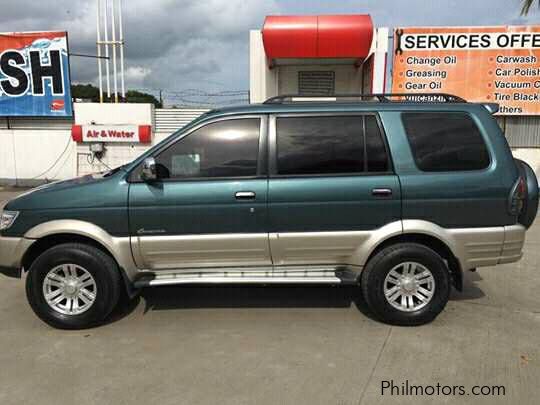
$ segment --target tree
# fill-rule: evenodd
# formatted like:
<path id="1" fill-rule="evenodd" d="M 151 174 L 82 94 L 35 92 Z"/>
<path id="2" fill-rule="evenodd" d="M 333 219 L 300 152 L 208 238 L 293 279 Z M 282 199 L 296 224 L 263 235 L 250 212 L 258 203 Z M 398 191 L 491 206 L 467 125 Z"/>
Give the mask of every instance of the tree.
<path id="1" fill-rule="evenodd" d="M 530 9 L 535 1 L 536 0 L 523 0 L 523 4 L 521 12 L 521 15 L 526 15 L 529 13 Z M 539 1 L 539 5 L 540 7 L 540 3 Z"/>
<path id="2" fill-rule="evenodd" d="M 71 85 L 71 92 L 73 98 L 88 99 L 95 101 L 99 101 L 99 89 L 95 87 L 90 84 L 85 85 L 81 84 Z"/>
<path id="3" fill-rule="evenodd" d="M 128 102 L 135 103 L 153 103 L 157 109 L 162 107 L 162 103 L 156 99 L 156 97 L 150 94 L 134 90 L 128 90 L 126 94 L 126 98 Z"/>
<path id="4" fill-rule="evenodd" d="M 71 86 L 72 97 L 75 98 L 90 100 L 94 102 L 99 102 L 99 89 L 90 84 L 76 84 Z M 161 108 L 162 104 L 156 97 L 150 94 L 133 90 L 129 90 L 126 94 L 126 102 L 135 103 L 152 103 L 157 108 Z M 111 95 L 111 99 L 110 101 L 104 93 L 104 102 L 111 102 L 115 95 Z"/>

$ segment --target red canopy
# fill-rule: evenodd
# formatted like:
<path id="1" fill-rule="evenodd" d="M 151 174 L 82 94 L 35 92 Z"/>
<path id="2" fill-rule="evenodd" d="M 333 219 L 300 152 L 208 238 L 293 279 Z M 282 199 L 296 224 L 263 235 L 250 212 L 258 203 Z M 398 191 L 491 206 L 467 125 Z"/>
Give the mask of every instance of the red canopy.
<path id="1" fill-rule="evenodd" d="M 269 60 L 295 58 L 340 58 L 357 60 L 366 58 L 369 54 L 373 36 L 373 24 L 370 15 L 322 15 L 320 16 L 270 16 L 266 17 L 262 32 L 263 41 L 266 54 Z"/>

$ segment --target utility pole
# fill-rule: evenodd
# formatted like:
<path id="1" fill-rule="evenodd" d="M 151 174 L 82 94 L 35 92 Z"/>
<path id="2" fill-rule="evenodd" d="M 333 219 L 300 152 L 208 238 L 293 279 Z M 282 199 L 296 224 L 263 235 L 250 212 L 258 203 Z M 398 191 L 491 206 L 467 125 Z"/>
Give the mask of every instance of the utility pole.
<path id="1" fill-rule="evenodd" d="M 110 72 L 109 45 L 105 45 L 105 56 L 108 58 L 106 64 L 106 77 L 107 93 L 107 97 L 110 102 L 111 98 L 110 74 Z M 109 0 L 104 0 L 104 31 L 105 29 L 104 38 L 107 44 L 109 40 L 109 22 L 108 24 L 109 18 Z"/>
<path id="2" fill-rule="evenodd" d="M 124 71 L 124 35 L 123 31 L 122 8 L 122 0 L 118 0 L 118 4 L 119 26 L 119 31 L 120 53 L 121 75 L 121 88 L 122 100 L 126 101 L 125 100 L 126 96 L 125 90 Z"/>
<path id="3" fill-rule="evenodd" d="M 96 20 L 97 30 L 97 52 L 99 85 L 99 97 L 100 103 L 103 103 L 103 94 L 102 75 L 102 71 L 101 48 L 101 32 L 100 28 L 101 12 L 101 1 L 97 0 L 97 12 L 96 16 L 97 16 Z M 108 59 L 107 62 L 108 65 Z"/>
<path id="4" fill-rule="evenodd" d="M 114 97 L 115 102 L 119 103 L 117 60 L 118 62 L 117 49 L 119 49 L 120 57 L 120 75 L 121 93 L 122 99 L 125 99 L 124 60 L 124 43 L 122 7 L 121 0 L 97 0 L 97 16 L 96 20 L 97 36 L 98 64 L 98 68 L 100 95 L 100 102 L 103 102 L 103 85 L 101 57 L 102 47 L 105 46 L 106 70 L 107 94 L 109 101 L 111 98 L 110 73 L 109 66 L 109 47 L 112 47 L 112 53 Z M 111 40 L 109 40 L 109 25 L 111 28 Z M 102 26 L 104 30 L 102 37 Z"/>

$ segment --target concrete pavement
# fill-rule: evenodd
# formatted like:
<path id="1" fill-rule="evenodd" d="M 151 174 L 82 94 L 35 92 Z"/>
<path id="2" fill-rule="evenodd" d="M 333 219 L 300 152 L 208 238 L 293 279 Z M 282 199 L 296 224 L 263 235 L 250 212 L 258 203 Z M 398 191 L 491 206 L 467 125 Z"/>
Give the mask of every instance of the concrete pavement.
<path id="1" fill-rule="evenodd" d="M 147 404 L 392 404 L 445 403 L 465 404 L 536 404 L 540 395 L 540 277 L 538 267 L 540 256 L 540 223 L 528 232 L 525 257 L 521 262 L 466 274 L 465 292 L 454 293 L 445 311 L 432 324 L 414 328 L 391 327 L 372 320 L 356 289 L 332 287 L 165 287 L 145 290 L 140 298 L 118 310 L 108 324 L 94 329 L 70 332 L 53 330 L 33 315 L 26 301 L 23 281 L 0 277 L 0 404 L 38 403 L 43 404 Z M 423 395 L 399 396 L 381 395 L 382 382 L 391 380 L 397 386 L 406 383 L 420 385 L 463 385 L 468 393 L 474 385 L 505 386 L 505 396 L 449 396 Z M 0 200 L 10 197 L 13 193 L 0 190 Z"/>

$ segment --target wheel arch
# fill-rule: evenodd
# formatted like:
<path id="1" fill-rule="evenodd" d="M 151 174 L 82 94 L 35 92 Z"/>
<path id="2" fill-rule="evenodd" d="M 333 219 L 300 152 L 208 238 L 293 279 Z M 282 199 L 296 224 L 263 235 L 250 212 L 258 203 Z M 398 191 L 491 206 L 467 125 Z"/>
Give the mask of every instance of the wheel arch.
<path id="1" fill-rule="evenodd" d="M 113 254 L 104 244 L 99 242 L 95 239 L 83 235 L 72 233 L 58 233 L 50 234 L 36 240 L 25 253 L 22 259 L 22 266 L 26 272 L 28 271 L 37 257 L 47 250 L 55 246 L 66 243 L 78 243 L 90 245 L 102 251 L 113 258 L 117 264 L 120 266 Z"/>
<path id="2" fill-rule="evenodd" d="M 25 234 L 25 238 L 36 240 L 25 253 L 22 259 L 22 266 L 27 272 L 36 258 L 46 250 L 59 244 L 77 242 L 87 244 L 97 248 L 112 257 L 116 263 L 128 290 L 128 295 L 133 295 L 134 292 L 132 283 L 138 272 L 132 256 L 129 236 L 125 237 L 114 237 L 104 230 L 94 224 L 83 221 L 73 220 L 58 220 L 40 224 L 30 230 Z"/>
<path id="3" fill-rule="evenodd" d="M 447 263 L 453 285 L 458 291 L 462 291 L 463 287 L 463 271 L 459 260 L 447 242 L 431 234 L 418 231 L 411 231 L 391 236 L 379 242 L 370 252 L 365 262 L 367 264 L 375 255 L 386 247 L 400 243 L 417 243 L 428 247 L 440 255 Z"/>

